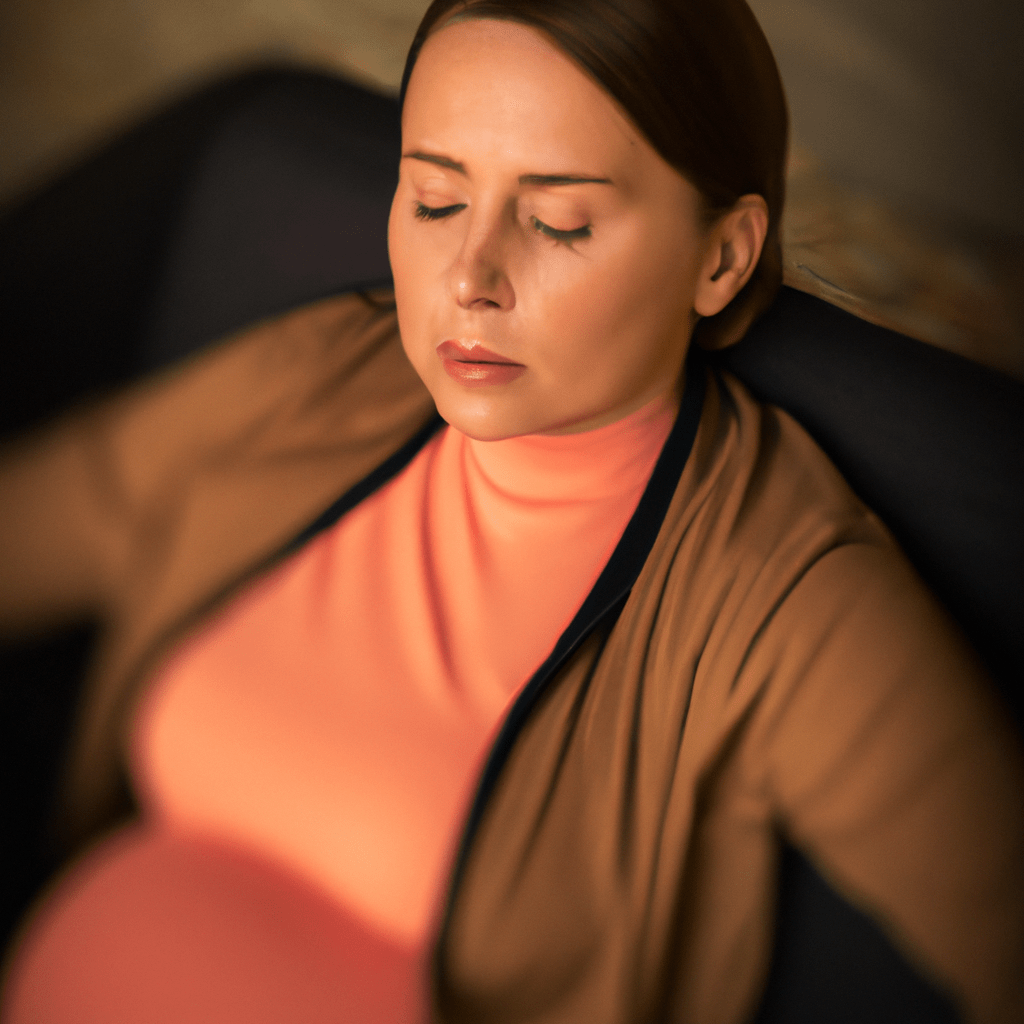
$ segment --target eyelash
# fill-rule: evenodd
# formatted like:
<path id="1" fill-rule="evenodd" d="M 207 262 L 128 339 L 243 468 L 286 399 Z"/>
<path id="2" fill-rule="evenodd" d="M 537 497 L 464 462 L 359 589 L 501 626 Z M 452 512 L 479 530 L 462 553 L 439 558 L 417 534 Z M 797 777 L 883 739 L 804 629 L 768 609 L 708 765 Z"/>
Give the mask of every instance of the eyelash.
<path id="1" fill-rule="evenodd" d="M 589 224 L 573 230 L 563 231 L 552 228 L 540 221 L 535 217 L 530 218 L 537 231 L 550 237 L 560 243 L 569 245 L 573 242 L 591 237 L 591 228 Z"/>
<path id="2" fill-rule="evenodd" d="M 551 238 L 557 242 L 569 245 L 573 242 L 591 237 L 591 228 L 589 224 L 573 230 L 563 231 L 548 226 L 535 217 L 530 217 L 531 221 L 534 227 L 538 232 Z M 418 201 L 415 206 L 415 216 L 419 219 L 426 221 L 434 221 L 446 218 L 460 211 L 465 208 L 465 204 L 454 204 L 449 206 L 437 208 L 429 207 Z"/>
<path id="3" fill-rule="evenodd" d="M 465 204 L 456 204 L 439 208 L 432 208 L 427 206 L 421 202 L 417 202 L 415 208 L 415 216 L 419 219 L 429 221 L 443 219 L 465 208 Z"/>

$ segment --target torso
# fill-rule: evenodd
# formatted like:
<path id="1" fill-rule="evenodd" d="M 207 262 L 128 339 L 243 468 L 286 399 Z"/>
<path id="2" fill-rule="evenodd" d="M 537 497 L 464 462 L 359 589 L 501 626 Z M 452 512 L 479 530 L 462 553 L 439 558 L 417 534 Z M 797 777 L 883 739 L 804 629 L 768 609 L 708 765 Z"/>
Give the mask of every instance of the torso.
<path id="1" fill-rule="evenodd" d="M 152 684 L 136 716 L 131 767 L 148 829 L 177 840 L 192 838 L 256 855 L 319 892 L 374 948 L 381 943 L 420 971 L 441 903 L 459 828 L 486 750 L 505 709 L 550 650 L 593 584 L 632 514 L 671 424 L 674 406 L 661 400 L 616 424 L 582 435 L 480 444 L 448 429 L 437 434 L 399 476 L 251 588 L 174 652 Z M 124 863 L 165 859 L 143 831 Z"/>
<path id="2" fill-rule="evenodd" d="M 732 377 L 711 375 L 693 450 L 671 436 L 651 486 L 671 464 L 670 505 L 654 509 L 646 492 L 622 550 L 639 574 L 608 592 L 599 581 L 586 604 L 613 610 L 544 679 L 536 701 L 516 700 L 500 773 L 491 772 L 435 950 L 440 1019 L 475 1019 L 492 1005 L 510 1019 L 627 1024 L 638 1019 L 739 1022 L 749 1019 L 761 991 L 770 952 L 778 828 L 785 828 L 832 882 L 960 1000 L 971 1019 L 1009 1022 L 1023 1002 L 1022 756 L 955 635 L 892 542 L 799 425 L 783 412 L 758 404 Z M 47 470 L 71 492 L 65 513 L 110 580 L 113 629 L 89 699 L 71 797 L 89 821 L 99 818 L 136 664 L 166 630 L 278 548 L 344 487 L 380 466 L 430 416 L 429 399 L 402 356 L 393 316 L 369 316 L 349 297 L 288 315 L 176 375 L 56 437 Z M 285 934 L 292 956 L 329 934 L 329 965 L 359 942 L 359 966 L 385 1020 L 413 1019 L 422 1006 L 419 969 L 407 948 L 323 899 L 321 885 L 274 867 L 258 919 L 234 917 L 231 885 L 213 887 L 228 903 L 238 947 L 255 955 L 239 976 L 251 984 L 247 1024 L 274 1001 L 264 954 Z M 150 891 L 155 904 L 124 884 L 124 866 L 182 860 L 169 830 L 149 830 L 151 846 L 130 854 L 116 842 L 82 863 L 62 892 L 97 912 L 149 920 L 212 922 L 202 886 Z M 54 534 L 51 489 L 26 494 L 26 514 L 43 525 L 21 566 L 52 588 L 65 587 L 73 547 Z M 305 1023 L 335 1020 L 337 971 L 311 955 L 288 976 L 323 995 L 320 1018 L 303 1006 Z M 252 891 L 238 850 L 214 845 L 212 871 Z M 170 1006 L 183 990 L 173 972 L 146 975 L 150 998 Z M 210 961 L 185 930 L 180 961 L 210 975 Z M 53 919 L 72 921 L 67 902 L 51 900 L 22 957 Z M 209 844 L 190 842 L 185 876 L 207 872 Z M 116 974 L 119 958 L 99 956 L 92 963 Z M 86 971 L 81 984 L 106 991 L 102 978 Z M 389 1011 L 379 997 L 386 989 L 405 1010 Z M 329 925 L 316 915 L 330 905 L 339 916 Z M 317 893 L 312 912 L 295 887 Z M 138 977 L 128 956 L 122 987 Z M 81 1005 L 58 1019 L 85 1020 Z"/>

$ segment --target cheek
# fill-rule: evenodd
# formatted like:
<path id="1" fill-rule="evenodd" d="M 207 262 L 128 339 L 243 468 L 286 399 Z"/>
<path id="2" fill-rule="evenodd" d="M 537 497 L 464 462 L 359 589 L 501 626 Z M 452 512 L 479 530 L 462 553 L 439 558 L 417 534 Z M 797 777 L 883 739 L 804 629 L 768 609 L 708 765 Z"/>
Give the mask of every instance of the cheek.
<path id="1" fill-rule="evenodd" d="M 417 267 L 421 265 L 413 246 L 407 226 L 399 215 L 398 208 L 402 194 L 398 192 L 393 203 L 388 226 L 388 247 L 401 340 L 408 359 L 422 376 L 423 364 L 416 342 L 415 326 L 422 323 L 421 304 L 418 300 Z"/>
<path id="2" fill-rule="evenodd" d="M 398 209 L 403 191 L 402 185 L 400 183 L 393 197 L 390 209 L 387 232 L 389 255 L 393 263 L 398 251 L 396 244 L 399 227 L 398 222 Z"/>
<path id="3" fill-rule="evenodd" d="M 388 225 L 388 242 L 389 256 L 396 292 L 405 291 L 405 286 L 411 268 L 414 264 L 410 259 L 410 241 L 406 227 L 399 213 L 399 205 L 401 201 L 401 187 L 393 200 Z"/>
<path id="4" fill-rule="evenodd" d="M 399 207 L 403 196 L 396 194 L 389 221 L 388 236 L 389 254 L 400 321 L 406 326 L 414 326 L 419 318 L 415 313 L 421 305 L 432 265 L 429 253 L 423 251 L 422 239 Z"/>
<path id="5" fill-rule="evenodd" d="M 393 202 L 389 220 L 388 235 L 389 255 L 400 316 L 402 305 L 421 308 L 428 299 L 436 296 L 446 258 L 444 232 L 425 230 L 421 224 L 413 220 L 405 206 L 412 202 L 400 189 Z M 414 326 L 416 321 L 410 316 L 408 323 Z"/>
<path id="6" fill-rule="evenodd" d="M 605 322 L 628 328 L 628 333 L 635 336 L 638 330 L 651 340 L 651 344 L 656 351 L 661 340 L 678 338 L 680 331 L 687 331 L 694 300 L 699 248 L 688 223 L 666 220 L 660 223 L 646 222 L 637 225 L 624 240 L 605 270 L 597 297 Z"/>
<path id="7" fill-rule="evenodd" d="M 550 274 L 539 290 L 546 315 L 564 340 L 565 354 L 593 349 L 599 354 L 607 351 L 608 344 L 621 330 L 623 323 L 635 318 L 639 301 L 643 299 L 647 290 L 639 280 L 636 271 L 635 244 L 630 232 L 592 254 L 584 250 L 557 274 Z"/>
<path id="8" fill-rule="evenodd" d="M 552 327 L 551 368 L 591 380 L 595 387 L 630 387 L 651 376 L 671 371 L 675 363 L 681 361 L 689 334 L 690 248 L 644 225 L 637 225 L 623 234 L 602 258 L 581 264 L 579 275 L 558 290 L 550 289 L 545 293 L 546 321 Z"/>

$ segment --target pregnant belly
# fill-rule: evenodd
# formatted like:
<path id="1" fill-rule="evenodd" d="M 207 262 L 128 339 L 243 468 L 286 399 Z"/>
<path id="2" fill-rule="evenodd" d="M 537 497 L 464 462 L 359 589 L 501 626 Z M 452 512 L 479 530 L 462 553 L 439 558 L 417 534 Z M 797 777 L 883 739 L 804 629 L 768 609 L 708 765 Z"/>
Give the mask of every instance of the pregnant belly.
<path id="1" fill-rule="evenodd" d="M 156 827 L 132 825 L 99 845 L 64 876 L 29 925 L 9 967 L 2 1017 L 4 1024 L 139 1024 L 271 1024 L 356 1021 L 416 1024 L 426 1018 L 425 966 L 421 950 L 403 947 L 375 933 L 315 889 L 269 864 L 223 845 L 183 838 Z"/>

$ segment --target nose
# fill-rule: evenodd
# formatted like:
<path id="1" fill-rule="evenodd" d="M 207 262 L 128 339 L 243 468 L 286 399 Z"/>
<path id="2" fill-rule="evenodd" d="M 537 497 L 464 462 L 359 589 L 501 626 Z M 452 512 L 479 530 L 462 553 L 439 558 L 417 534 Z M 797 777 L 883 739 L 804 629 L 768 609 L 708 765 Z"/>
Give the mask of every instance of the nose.
<path id="1" fill-rule="evenodd" d="M 476 225 L 471 224 L 468 233 L 449 271 L 449 283 L 452 296 L 460 307 L 467 309 L 482 310 L 486 309 L 509 310 L 515 306 L 515 293 L 507 271 L 507 257 L 500 224 Z"/>

